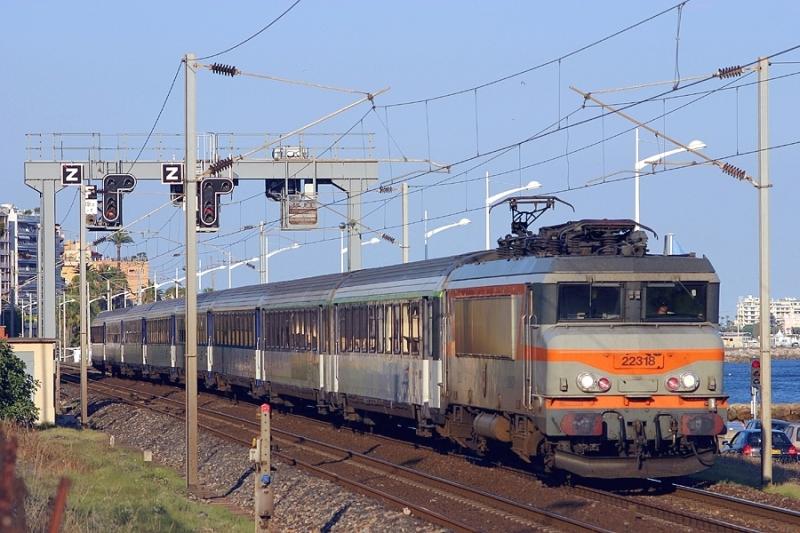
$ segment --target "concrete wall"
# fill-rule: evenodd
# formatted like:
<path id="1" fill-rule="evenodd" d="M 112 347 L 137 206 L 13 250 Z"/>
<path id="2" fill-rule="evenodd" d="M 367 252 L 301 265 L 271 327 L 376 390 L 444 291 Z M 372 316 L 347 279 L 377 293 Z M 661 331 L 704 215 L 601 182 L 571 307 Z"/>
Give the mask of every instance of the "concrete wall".
<path id="1" fill-rule="evenodd" d="M 7 339 L 16 356 L 23 360 L 26 366 L 26 371 L 39 383 L 34 395 L 34 403 L 39 410 L 37 424 L 55 424 L 54 361 L 54 353 L 55 339 L 19 338 Z"/>

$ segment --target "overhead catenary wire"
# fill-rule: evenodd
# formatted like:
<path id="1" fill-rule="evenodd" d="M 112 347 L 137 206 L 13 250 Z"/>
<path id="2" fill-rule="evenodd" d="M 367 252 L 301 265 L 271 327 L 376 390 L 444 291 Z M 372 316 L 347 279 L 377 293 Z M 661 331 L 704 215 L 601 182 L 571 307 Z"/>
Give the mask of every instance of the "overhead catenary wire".
<path id="1" fill-rule="evenodd" d="M 501 154 L 510 147 L 518 147 L 523 143 L 538 139 L 543 136 L 563 130 L 565 128 L 559 128 L 550 132 L 546 132 L 541 135 L 535 135 L 517 143 L 513 143 L 509 145 L 481 154 L 463 160 L 459 162 L 450 164 L 449 166 L 454 166 L 496 153 Z M 646 102 L 660 99 L 660 97 L 669 93 L 670 90 L 659 95 L 654 96 L 628 104 L 625 108 L 631 107 Z M 597 117 L 591 118 L 568 125 L 567 127 L 573 127 L 584 124 L 598 118 L 604 117 L 607 113 L 603 113 Z M 698 84 L 718 76 L 718 72 L 714 74 L 696 81 L 689 85 L 684 86 L 684 89 Z M 776 57 L 797 49 L 800 45 L 797 45 L 771 55 L 770 57 Z M 430 173 L 430 170 L 426 172 L 420 172 L 415 176 L 411 176 L 408 180 L 419 178 Z M 362 195 L 373 191 L 373 189 L 367 189 L 358 194 Z M 294 133 L 292 133 L 282 136 L 283 139 Z M 340 202 L 336 201 L 329 205 L 334 205 Z M 254 152 L 264 148 L 257 148 Z"/>
<path id="2" fill-rule="evenodd" d="M 221 51 L 198 58 L 197 61 L 202 61 L 214 58 L 222 55 L 234 50 L 250 41 L 271 27 L 291 11 L 299 4 L 301 0 L 297 0 L 290 5 L 287 9 L 256 32 L 243 40 Z"/>
<path id="3" fill-rule="evenodd" d="M 633 180 L 635 176 L 633 170 L 628 170 L 629 175 L 592 183 L 585 182 L 581 185 L 542 192 L 543 195 L 554 195 L 572 192 Z M 716 159 L 725 160 L 756 154 L 760 152 L 778 150 L 800 145 L 800 139 L 768 147 L 764 149 L 755 149 L 737 154 L 731 154 Z M 655 170 L 645 173 L 640 173 L 640 178 L 644 178 L 666 174 L 689 168 L 693 168 L 710 164 L 705 162 L 694 162 L 683 165 Z M 482 211 L 485 206 L 477 206 L 472 208 L 456 210 L 434 216 L 429 216 L 427 222 L 445 219 L 467 213 Z M 339 237 L 329 237 L 304 243 L 304 247 L 330 242 L 338 241 Z M 424 218 L 407 222 L 411 226 L 425 223 Z M 401 223 L 384 228 L 390 230 L 401 228 Z"/>
<path id="4" fill-rule="evenodd" d="M 183 62 L 179 62 L 174 75 L 172 79 L 166 95 L 163 101 L 159 111 L 147 135 L 134 160 L 129 167 L 128 172 L 130 173 L 133 168 L 138 161 L 146 147 L 161 117 L 175 85 L 175 83 L 180 73 Z"/>
<path id="5" fill-rule="evenodd" d="M 563 153 L 540 161 L 517 168 L 504 171 L 494 172 L 493 175 L 498 176 L 531 168 L 539 165 L 548 163 L 567 156 L 592 147 L 604 142 L 618 137 L 630 131 L 635 128 L 629 128 L 615 134 L 610 137 L 604 137 L 599 141 L 571 150 L 567 153 Z M 456 177 L 464 175 L 486 164 L 490 161 L 507 153 L 507 151 L 498 152 L 485 160 L 466 170 L 455 175 L 448 176 L 438 183 L 431 184 L 426 186 L 428 188 L 448 185 L 447 180 L 451 180 Z M 670 110 L 668 113 L 672 114 L 708 96 L 728 89 L 728 85 L 738 80 L 732 79 L 725 86 L 697 93 L 691 93 L 694 95 L 699 95 L 699 98 Z M 551 129 L 557 125 L 558 121 L 556 121 L 530 137 L 535 137 Z M 457 166 L 466 162 L 474 161 L 477 157 L 470 157 L 468 159 L 451 164 L 451 166 Z M 409 180 L 432 173 L 429 171 L 419 171 L 417 176 L 411 176 Z M 481 177 L 449 183 L 453 185 L 484 178 Z M 566 116 L 570 117 L 575 113 L 581 110 L 580 106 Z M 344 200 L 337 200 L 328 205 L 328 207 L 341 203 Z M 386 200 L 381 199 L 373 202 L 377 204 L 385 204 Z M 510 148 L 518 148 L 523 143 L 519 143 L 510 146 Z M 660 115 L 649 120 L 648 122 L 662 118 Z M 777 79 L 787 77 L 794 74 L 785 75 L 775 78 Z M 422 187 L 418 190 L 412 190 L 411 193 L 413 194 L 422 190 Z M 373 192 L 377 189 L 369 189 L 360 194 L 372 191 Z M 384 229 L 392 229 L 392 226 L 385 226 Z M 633 103 L 640 103 L 646 100 L 641 100 Z M 604 113 L 598 117 L 603 117 L 608 113 Z M 554 128 L 553 132 L 560 131 Z M 464 211 L 456 211 L 455 214 L 459 213 Z M 739 85 L 752 85 L 750 83 Z M 576 124 L 571 124 L 570 127 L 574 126 Z"/>
<path id="6" fill-rule="evenodd" d="M 661 98 L 659 94 L 655 96 L 634 102 L 629 106 L 638 105 L 650 101 L 656 101 Z M 518 148 L 524 142 L 528 140 L 534 140 L 541 137 L 538 135 L 534 135 L 524 141 L 521 141 L 517 143 L 513 143 L 509 146 Z M 464 160 L 451 164 L 453 167 L 470 161 L 474 161 L 477 157 L 471 157 Z M 774 54 L 769 57 L 775 57 L 793 50 L 797 48 L 796 46 Z M 484 159 L 494 153 L 499 153 L 502 147 L 481 155 Z M 416 176 L 412 176 L 411 180 L 432 173 L 428 171 L 421 172 Z M 579 121 L 569 124 L 570 129 L 571 128 L 582 124 L 588 121 Z M 718 88 L 713 90 L 702 93 L 705 94 L 712 94 L 720 90 L 724 90 L 724 88 Z M 703 79 L 694 84 L 685 86 L 682 89 L 707 81 L 707 79 Z M 364 194 L 373 191 L 373 189 L 368 189 L 361 193 L 357 194 Z M 605 112 L 597 117 L 598 118 L 605 117 Z M 561 130 L 555 129 L 553 133 Z M 675 111 L 674 109 L 669 112 Z M 570 151 L 571 154 L 574 151 Z M 332 204 L 338 203 L 338 201 Z"/>
<path id="7" fill-rule="evenodd" d="M 467 93 L 503 82 L 557 63 L 603 43 L 618 36 L 687 4 L 690 0 L 686 0 L 655 14 L 640 20 L 623 28 L 585 45 L 560 56 L 543 62 L 508 75 L 474 86 L 431 97 L 390 104 L 383 107 L 396 107 L 412 105 L 427 102 L 434 101 Z"/>

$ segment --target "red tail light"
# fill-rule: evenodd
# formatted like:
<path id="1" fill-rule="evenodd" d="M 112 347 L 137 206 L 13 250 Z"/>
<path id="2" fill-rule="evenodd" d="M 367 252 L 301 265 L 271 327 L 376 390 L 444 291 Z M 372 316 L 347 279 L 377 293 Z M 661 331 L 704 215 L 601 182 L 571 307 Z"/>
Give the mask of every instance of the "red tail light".
<path id="1" fill-rule="evenodd" d="M 607 391 L 609 390 L 611 386 L 611 382 L 609 378 L 605 377 L 600 377 L 602 378 L 598 379 L 597 384 L 598 388 L 602 391 Z"/>
<path id="2" fill-rule="evenodd" d="M 666 384 L 667 389 L 671 391 L 676 391 L 680 386 L 680 382 L 678 378 L 673 376 L 667 379 Z"/>
<path id="3" fill-rule="evenodd" d="M 749 456 L 752 455 L 752 447 L 748 444 L 744 446 L 742 450 L 743 455 Z"/>
<path id="4" fill-rule="evenodd" d="M 796 456 L 798 452 L 795 446 L 791 445 L 788 450 L 788 454 L 794 456 Z"/>

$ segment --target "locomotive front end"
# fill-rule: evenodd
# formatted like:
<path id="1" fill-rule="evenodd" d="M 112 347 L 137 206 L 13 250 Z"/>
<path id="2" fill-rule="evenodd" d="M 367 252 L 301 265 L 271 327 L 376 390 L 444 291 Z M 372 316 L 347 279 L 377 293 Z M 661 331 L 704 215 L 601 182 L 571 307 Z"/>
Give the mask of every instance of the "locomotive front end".
<path id="1" fill-rule="evenodd" d="M 693 257 L 651 256 L 641 258 L 585 258 L 586 271 L 552 275 L 553 282 L 540 285 L 542 320 L 533 348 L 533 384 L 535 423 L 546 437 L 543 447 L 544 465 L 586 477 L 605 478 L 673 477 L 698 472 L 713 465 L 717 435 L 725 431 L 726 398 L 722 392 L 723 347 L 717 329 L 719 282 L 707 260 Z"/>

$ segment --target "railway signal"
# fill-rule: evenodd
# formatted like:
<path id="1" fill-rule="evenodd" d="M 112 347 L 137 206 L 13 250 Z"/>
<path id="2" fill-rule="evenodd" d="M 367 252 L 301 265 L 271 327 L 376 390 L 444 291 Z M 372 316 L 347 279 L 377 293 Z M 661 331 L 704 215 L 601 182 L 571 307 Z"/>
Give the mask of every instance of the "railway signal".
<path id="1" fill-rule="evenodd" d="M 123 222 L 122 211 L 122 202 L 123 194 L 132 191 L 136 185 L 136 178 L 130 174 L 109 174 L 103 177 L 103 204 L 102 217 L 107 228 L 114 228 L 122 226 Z"/>
<path id="2" fill-rule="evenodd" d="M 254 447 L 250 451 L 250 460 L 254 463 L 255 469 L 255 524 L 257 532 L 265 532 L 269 530 L 269 523 L 274 511 L 274 493 L 272 485 L 271 448 L 271 406 L 265 402 L 260 408 L 259 416 L 260 420 L 260 437 L 254 440 Z"/>
<path id="3" fill-rule="evenodd" d="M 761 385 L 761 369 L 760 360 L 756 358 L 751 359 L 750 373 L 750 377 L 751 387 L 756 389 L 760 389 Z"/>
<path id="4" fill-rule="evenodd" d="M 216 231 L 219 227 L 219 213 L 220 195 L 230 193 L 233 189 L 233 180 L 228 178 L 204 178 L 199 185 L 199 204 L 197 220 L 198 231 Z"/>

